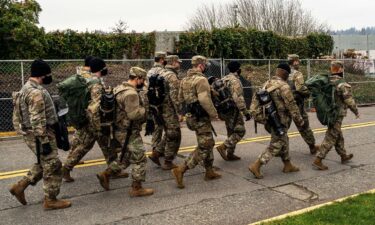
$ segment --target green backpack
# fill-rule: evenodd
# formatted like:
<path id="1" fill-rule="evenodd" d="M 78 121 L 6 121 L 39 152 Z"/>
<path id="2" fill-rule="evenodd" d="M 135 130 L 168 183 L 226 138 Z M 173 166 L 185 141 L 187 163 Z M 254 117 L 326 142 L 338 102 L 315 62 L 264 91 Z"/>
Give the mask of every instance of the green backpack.
<path id="1" fill-rule="evenodd" d="M 67 103 L 69 110 L 67 115 L 69 123 L 76 128 L 80 128 L 87 124 L 88 120 L 86 114 L 86 110 L 88 106 L 91 99 L 89 90 L 88 86 L 95 82 L 99 82 L 99 80 L 93 80 L 88 82 L 85 78 L 76 74 L 71 76 L 63 81 L 57 84 L 58 91 L 61 98 Z"/>
<path id="2" fill-rule="evenodd" d="M 316 75 L 308 79 L 305 84 L 311 92 L 312 100 L 313 98 L 313 103 L 316 109 L 317 117 L 321 124 L 324 125 L 329 126 L 333 125 L 336 121 L 339 115 L 339 111 L 338 106 L 336 103 L 335 95 L 336 85 L 345 81 L 341 80 L 337 82 L 331 82 L 328 74 L 319 74 L 321 75 Z"/>

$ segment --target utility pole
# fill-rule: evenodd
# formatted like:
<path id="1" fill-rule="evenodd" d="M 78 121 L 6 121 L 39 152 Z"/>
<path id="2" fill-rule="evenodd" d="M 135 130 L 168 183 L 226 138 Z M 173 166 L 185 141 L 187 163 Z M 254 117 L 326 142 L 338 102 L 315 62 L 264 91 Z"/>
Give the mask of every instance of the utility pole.
<path id="1" fill-rule="evenodd" d="M 234 27 L 239 27 L 238 20 L 237 15 L 238 17 L 238 5 L 234 4 L 232 8 L 234 13 Z"/>

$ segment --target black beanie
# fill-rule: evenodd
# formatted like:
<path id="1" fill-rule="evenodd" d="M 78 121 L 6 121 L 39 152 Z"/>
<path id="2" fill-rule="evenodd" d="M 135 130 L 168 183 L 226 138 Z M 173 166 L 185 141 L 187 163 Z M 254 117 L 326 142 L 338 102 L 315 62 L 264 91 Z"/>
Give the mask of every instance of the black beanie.
<path id="1" fill-rule="evenodd" d="M 291 70 L 290 66 L 286 63 L 281 63 L 276 67 L 282 69 L 288 72 L 289 75 L 291 71 Z"/>
<path id="2" fill-rule="evenodd" d="M 94 73 L 101 71 L 102 69 L 106 67 L 106 65 L 104 61 L 105 60 L 103 60 L 99 58 L 93 58 L 90 62 L 90 64 L 89 62 L 91 72 Z"/>
<path id="3" fill-rule="evenodd" d="M 232 61 L 227 65 L 229 66 L 227 66 L 230 72 L 232 73 L 236 72 L 240 69 L 241 65 L 238 61 Z"/>
<path id="4" fill-rule="evenodd" d="M 90 61 L 95 57 L 91 56 L 87 56 L 85 59 L 85 63 L 84 66 L 89 67 L 90 65 Z"/>
<path id="5" fill-rule="evenodd" d="M 47 75 L 51 73 L 51 69 L 49 65 L 44 61 L 41 59 L 37 59 L 35 60 L 34 60 L 31 66 L 31 77 L 39 77 Z"/>

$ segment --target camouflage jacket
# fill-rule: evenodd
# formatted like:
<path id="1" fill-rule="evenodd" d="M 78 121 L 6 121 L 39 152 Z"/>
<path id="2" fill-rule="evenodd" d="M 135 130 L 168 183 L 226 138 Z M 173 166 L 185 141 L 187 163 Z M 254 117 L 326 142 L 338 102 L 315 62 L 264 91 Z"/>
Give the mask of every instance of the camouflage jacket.
<path id="1" fill-rule="evenodd" d="M 49 142 L 47 134 L 47 126 L 52 125 L 58 122 L 58 120 L 53 101 L 48 91 L 44 87 L 32 80 L 29 80 L 22 88 L 20 92 L 20 102 L 21 122 L 23 130 L 29 130 L 31 129 L 35 136 L 40 138 L 41 143 L 45 143 Z"/>
<path id="2" fill-rule="evenodd" d="M 272 99 L 275 104 L 276 108 L 282 124 L 286 127 L 290 126 L 291 118 L 297 126 L 301 126 L 303 123 L 303 119 L 301 115 L 298 107 L 295 101 L 290 87 L 287 82 L 276 76 L 274 76 L 270 80 L 266 82 L 265 87 L 267 89 L 271 88 L 271 87 L 276 89 L 270 93 Z"/>
<path id="3" fill-rule="evenodd" d="M 173 107 L 174 108 L 176 113 L 180 114 L 182 113 L 182 109 L 181 104 L 180 104 L 178 95 L 179 95 L 180 82 L 177 76 L 178 76 L 178 72 L 174 69 L 171 67 L 167 65 L 165 69 L 161 74 L 164 78 L 166 82 L 167 86 L 167 96 L 163 104 L 163 106 L 169 107 Z"/>
<path id="4" fill-rule="evenodd" d="M 116 121 L 115 125 L 117 130 L 124 131 L 129 127 L 131 121 L 133 121 L 132 130 L 141 130 L 141 126 L 145 120 L 146 112 L 144 104 L 137 91 L 135 87 L 124 81 L 123 83 L 114 88 L 114 92 L 116 100 L 117 105 L 116 110 Z"/>
<path id="5" fill-rule="evenodd" d="M 147 79 L 148 78 L 155 74 L 159 74 L 159 75 L 163 72 L 164 68 L 165 67 L 161 64 L 157 62 L 155 62 L 152 68 L 148 71 L 147 75 Z"/>
<path id="6" fill-rule="evenodd" d="M 187 71 L 187 76 L 181 81 L 179 93 L 179 101 L 188 104 L 190 104 L 198 101 L 203 108 L 209 115 L 212 118 L 216 118 L 218 115 L 216 110 L 212 102 L 211 97 L 211 89 L 207 79 L 202 73 L 194 69 L 191 69 Z"/>
<path id="7" fill-rule="evenodd" d="M 305 98 L 309 97 L 310 93 L 307 87 L 306 87 L 303 75 L 300 71 L 292 69 L 292 73 L 290 74 L 288 79 L 288 83 L 296 99 L 301 98 Z"/>
<path id="8" fill-rule="evenodd" d="M 339 83 L 336 86 L 335 95 L 336 103 L 339 107 L 341 117 L 342 116 L 346 116 L 347 114 L 347 108 L 348 108 L 356 115 L 358 115 L 358 109 L 356 105 L 355 101 L 352 95 L 351 85 L 345 82 L 337 82 L 343 80 L 343 78 L 339 76 L 335 75 L 331 76 L 330 77 L 330 81 L 335 83 Z"/>
<path id="9" fill-rule="evenodd" d="M 244 98 L 243 87 L 239 77 L 237 73 L 230 73 L 224 77 L 223 80 L 225 84 L 229 89 L 231 91 L 231 95 L 233 100 L 240 111 L 244 114 L 247 112 L 246 105 Z"/>

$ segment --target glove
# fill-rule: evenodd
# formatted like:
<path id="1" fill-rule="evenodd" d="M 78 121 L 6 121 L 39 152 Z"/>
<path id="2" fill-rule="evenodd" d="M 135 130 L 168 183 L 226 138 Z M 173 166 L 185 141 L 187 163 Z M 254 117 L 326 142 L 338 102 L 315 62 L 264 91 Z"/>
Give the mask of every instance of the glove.
<path id="1" fill-rule="evenodd" d="M 47 155 L 51 153 L 52 152 L 52 148 L 49 142 L 47 143 L 42 144 L 42 149 L 41 154 L 43 155 Z"/>
<path id="2" fill-rule="evenodd" d="M 248 121 L 251 120 L 251 114 L 248 112 L 246 112 L 244 116 L 245 116 L 246 119 L 244 120 Z"/>

